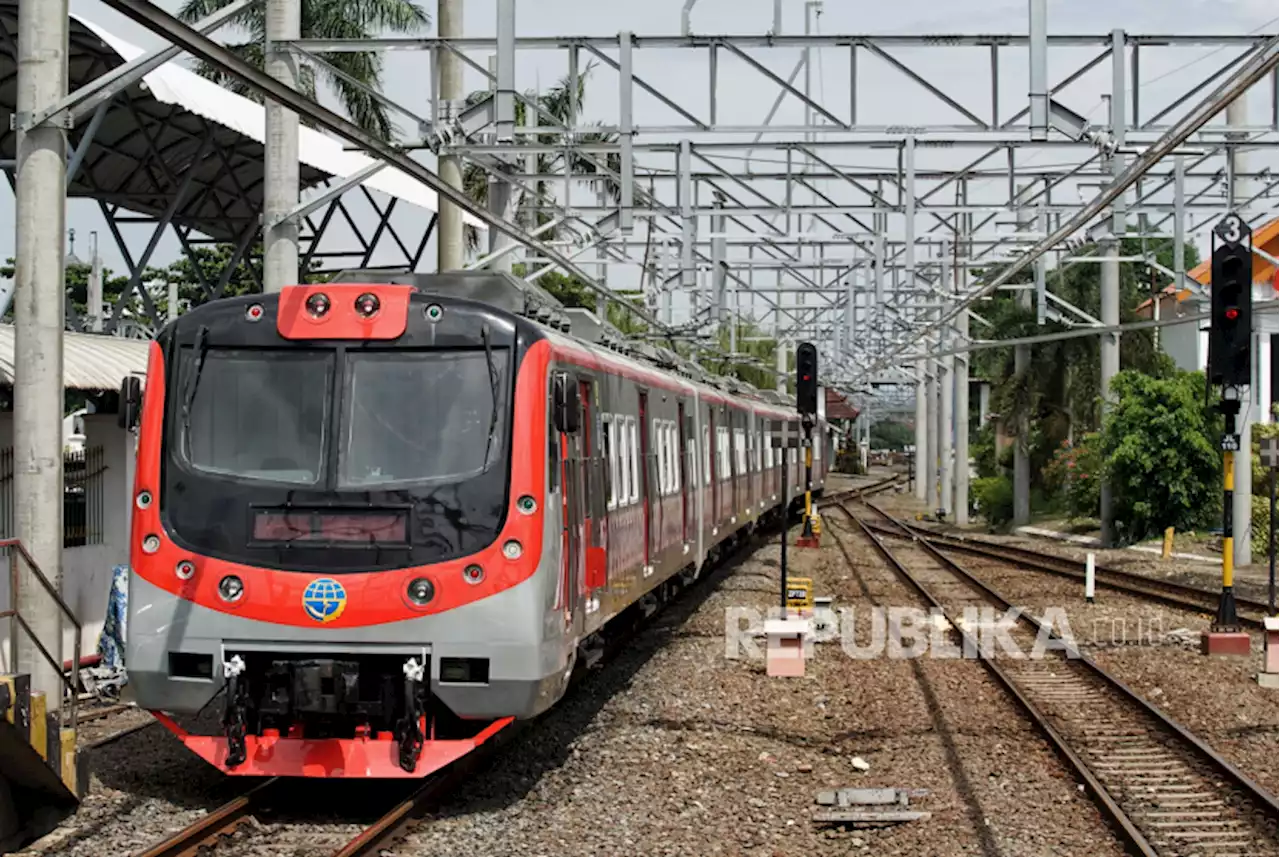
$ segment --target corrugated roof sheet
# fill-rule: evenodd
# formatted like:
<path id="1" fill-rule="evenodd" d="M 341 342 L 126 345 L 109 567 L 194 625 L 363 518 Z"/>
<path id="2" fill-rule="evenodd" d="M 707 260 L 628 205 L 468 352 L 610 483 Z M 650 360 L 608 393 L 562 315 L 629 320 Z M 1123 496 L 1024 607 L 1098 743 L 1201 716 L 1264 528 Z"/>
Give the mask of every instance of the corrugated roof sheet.
<path id="1" fill-rule="evenodd" d="M 63 361 L 64 388 L 70 389 L 100 391 L 118 389 L 124 378 L 131 374 L 145 374 L 150 341 L 95 334 L 64 332 Z M 15 327 L 9 324 L 0 324 L 0 385 L 12 387 L 14 376 L 15 346 Z"/>

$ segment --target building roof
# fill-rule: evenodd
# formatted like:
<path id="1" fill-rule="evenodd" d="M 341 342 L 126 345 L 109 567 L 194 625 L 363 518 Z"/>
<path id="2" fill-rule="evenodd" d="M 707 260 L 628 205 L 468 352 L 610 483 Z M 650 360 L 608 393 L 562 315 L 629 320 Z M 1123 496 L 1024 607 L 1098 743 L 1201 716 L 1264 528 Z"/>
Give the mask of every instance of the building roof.
<path id="1" fill-rule="evenodd" d="M 842 419 L 856 419 L 860 413 L 859 409 L 852 407 L 843 395 L 836 390 L 824 387 L 826 404 L 825 413 L 827 420 Z"/>
<path id="2" fill-rule="evenodd" d="M 65 332 L 63 346 L 63 366 L 64 388 L 91 391 L 117 390 L 124 378 L 132 374 L 145 374 L 150 343 L 144 340 L 125 338 L 100 334 Z M 10 324 L 0 324 L 0 386 L 12 387 L 14 379 L 15 355 L 15 327 Z"/>
<path id="3" fill-rule="evenodd" d="M 1268 222 L 1253 232 L 1253 245 L 1274 257 L 1277 256 L 1277 246 L 1280 242 L 1280 217 Z M 1257 254 L 1253 254 L 1253 284 L 1258 285 L 1269 284 L 1274 291 L 1280 289 L 1280 274 L 1275 266 Z M 1187 272 L 1187 276 L 1199 283 L 1207 286 L 1211 278 L 1211 259 L 1206 259 Z M 1178 304 L 1191 296 L 1191 289 L 1178 287 L 1171 283 L 1161 290 L 1162 306 L 1169 298 Z M 1148 299 L 1138 306 L 1139 313 L 1144 316 L 1149 315 L 1152 299 Z"/>
<path id="4" fill-rule="evenodd" d="M 265 108 L 171 61 L 149 73 L 111 102 L 75 179 L 68 188 L 68 196 L 95 198 L 145 215 L 162 216 L 171 203 L 184 176 L 194 171 L 188 192 L 174 214 L 173 223 L 191 227 L 218 240 L 234 240 L 249 225 L 257 224 L 263 196 Z M 146 52 L 82 15 L 70 15 L 69 90 L 74 90 Z M 305 190 L 328 179 L 349 177 L 373 163 L 367 156 L 344 150 L 342 142 L 305 126 L 299 132 L 300 183 Z M 0 40 L 0 108 L 12 114 L 16 108 L 16 37 L 18 0 L 0 0 L 0 24 L 10 36 Z M 438 200 L 436 192 L 389 165 L 361 182 L 364 186 L 426 210 L 437 211 Z M 17 135 L 6 127 L 0 130 L 0 157 L 13 159 Z M 86 116 L 71 133 L 70 145 L 74 148 L 91 123 Z M 466 222 L 482 230 L 487 225 L 467 214 Z M 204 147 L 207 131 L 213 139 Z"/>

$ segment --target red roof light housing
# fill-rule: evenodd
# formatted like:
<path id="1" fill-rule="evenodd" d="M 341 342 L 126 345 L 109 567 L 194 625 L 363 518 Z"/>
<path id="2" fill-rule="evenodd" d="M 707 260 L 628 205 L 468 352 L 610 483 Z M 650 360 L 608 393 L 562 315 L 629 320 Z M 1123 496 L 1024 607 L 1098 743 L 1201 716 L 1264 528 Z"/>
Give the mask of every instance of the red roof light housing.
<path id="1" fill-rule="evenodd" d="M 281 291 L 276 322 L 279 335 L 290 340 L 391 340 L 399 337 L 406 331 L 410 298 L 415 287 L 403 284 L 343 284 L 328 283 L 316 285 L 286 285 Z"/>

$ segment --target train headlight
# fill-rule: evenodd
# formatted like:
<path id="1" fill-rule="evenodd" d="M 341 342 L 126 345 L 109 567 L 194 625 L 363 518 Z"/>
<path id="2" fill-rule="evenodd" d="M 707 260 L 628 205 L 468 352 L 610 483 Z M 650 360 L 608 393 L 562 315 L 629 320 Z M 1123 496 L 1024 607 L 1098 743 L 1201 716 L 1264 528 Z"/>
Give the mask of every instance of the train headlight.
<path id="1" fill-rule="evenodd" d="M 502 550 L 505 557 L 510 560 L 518 560 L 522 555 L 523 549 L 521 543 L 517 540 L 512 539 L 504 543 Z"/>
<path id="2" fill-rule="evenodd" d="M 380 308 L 380 302 L 377 296 L 372 293 L 366 293 L 359 296 L 355 302 L 355 309 L 358 314 L 366 319 L 371 318 L 376 315 Z"/>
<path id="3" fill-rule="evenodd" d="M 434 587 L 430 580 L 426 578 L 415 578 L 408 585 L 406 592 L 408 599 L 414 604 L 420 606 L 424 606 L 430 602 L 434 596 Z"/>
<path id="4" fill-rule="evenodd" d="M 517 503 L 517 507 L 520 512 L 526 515 L 530 515 L 537 511 L 537 501 L 531 496 L 526 495 L 520 497 Z"/>
<path id="5" fill-rule="evenodd" d="M 196 568 L 193 562 L 189 560 L 182 560 L 175 566 L 175 573 L 178 578 L 185 581 L 191 579 L 195 573 Z"/>
<path id="6" fill-rule="evenodd" d="M 484 578 L 484 571 L 482 567 L 478 565 L 469 565 L 463 569 L 464 580 L 468 583 L 473 585 L 481 583 Z"/>
<path id="7" fill-rule="evenodd" d="M 331 302 L 328 296 L 323 293 L 314 293 L 307 298 L 306 307 L 308 314 L 315 318 L 321 318 L 328 313 L 331 306 Z"/>
<path id="8" fill-rule="evenodd" d="M 160 539 L 157 535 L 149 534 L 142 541 L 141 546 L 144 553 L 149 554 L 155 554 L 159 549 L 161 544 Z"/>
<path id="9" fill-rule="evenodd" d="M 242 580 L 236 575 L 227 575 L 221 579 L 218 585 L 218 591 L 220 596 L 224 601 L 231 602 L 236 602 L 244 595 L 244 585 Z"/>

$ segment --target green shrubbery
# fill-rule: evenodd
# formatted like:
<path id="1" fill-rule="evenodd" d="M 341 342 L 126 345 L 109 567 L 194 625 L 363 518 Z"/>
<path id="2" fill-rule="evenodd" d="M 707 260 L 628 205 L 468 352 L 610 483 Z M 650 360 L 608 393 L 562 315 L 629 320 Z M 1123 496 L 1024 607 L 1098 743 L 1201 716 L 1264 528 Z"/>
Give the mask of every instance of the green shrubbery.
<path id="1" fill-rule="evenodd" d="M 1085 434 L 1073 441 L 1062 441 L 1039 471 L 1038 486 L 1053 509 L 1075 518 L 1094 518 L 1099 512 L 1101 482 L 1108 477 L 1111 482 L 1115 534 L 1120 541 L 1133 542 L 1160 535 L 1169 525 L 1183 532 L 1215 525 L 1221 518 L 1221 456 L 1218 443 L 1222 418 L 1205 403 L 1203 374 L 1172 371 L 1159 376 L 1127 370 L 1114 377 L 1111 388 L 1114 402 L 1101 432 Z M 1012 518 L 1012 489 L 1006 461 L 996 461 L 991 433 L 985 431 L 978 446 L 978 470 L 985 478 L 975 480 L 972 493 L 980 511 L 992 526 L 1005 526 Z M 1266 545 L 1265 475 L 1255 467 L 1255 491 L 1263 505 L 1256 500 L 1254 545 Z M 1255 438 L 1275 431 L 1273 426 L 1257 426 Z"/>
<path id="2" fill-rule="evenodd" d="M 1104 467 L 1100 450 L 1101 440 L 1099 433 L 1090 433 L 1081 438 L 1079 442 L 1064 441 L 1042 472 L 1045 496 L 1058 503 L 1071 518 L 1076 519 L 1097 517 L 1100 501 L 1100 489 Z"/>
<path id="3" fill-rule="evenodd" d="M 1011 480 L 1004 476 L 979 477 L 971 483 L 971 492 L 978 511 L 991 527 L 1000 528 L 1007 526 L 1013 520 L 1013 490 Z"/>
<path id="4" fill-rule="evenodd" d="M 1179 372 L 1168 378 L 1157 378 L 1129 370 L 1115 375 L 1111 387 L 1116 403 L 1103 424 L 1101 451 L 1112 487 L 1113 511 L 1117 537 L 1128 543 L 1155 536 L 1170 526 L 1182 532 L 1206 526 L 1220 502 L 1221 453 L 1214 441 L 1218 422 L 1204 405 L 1204 378 L 1198 373 Z"/>

